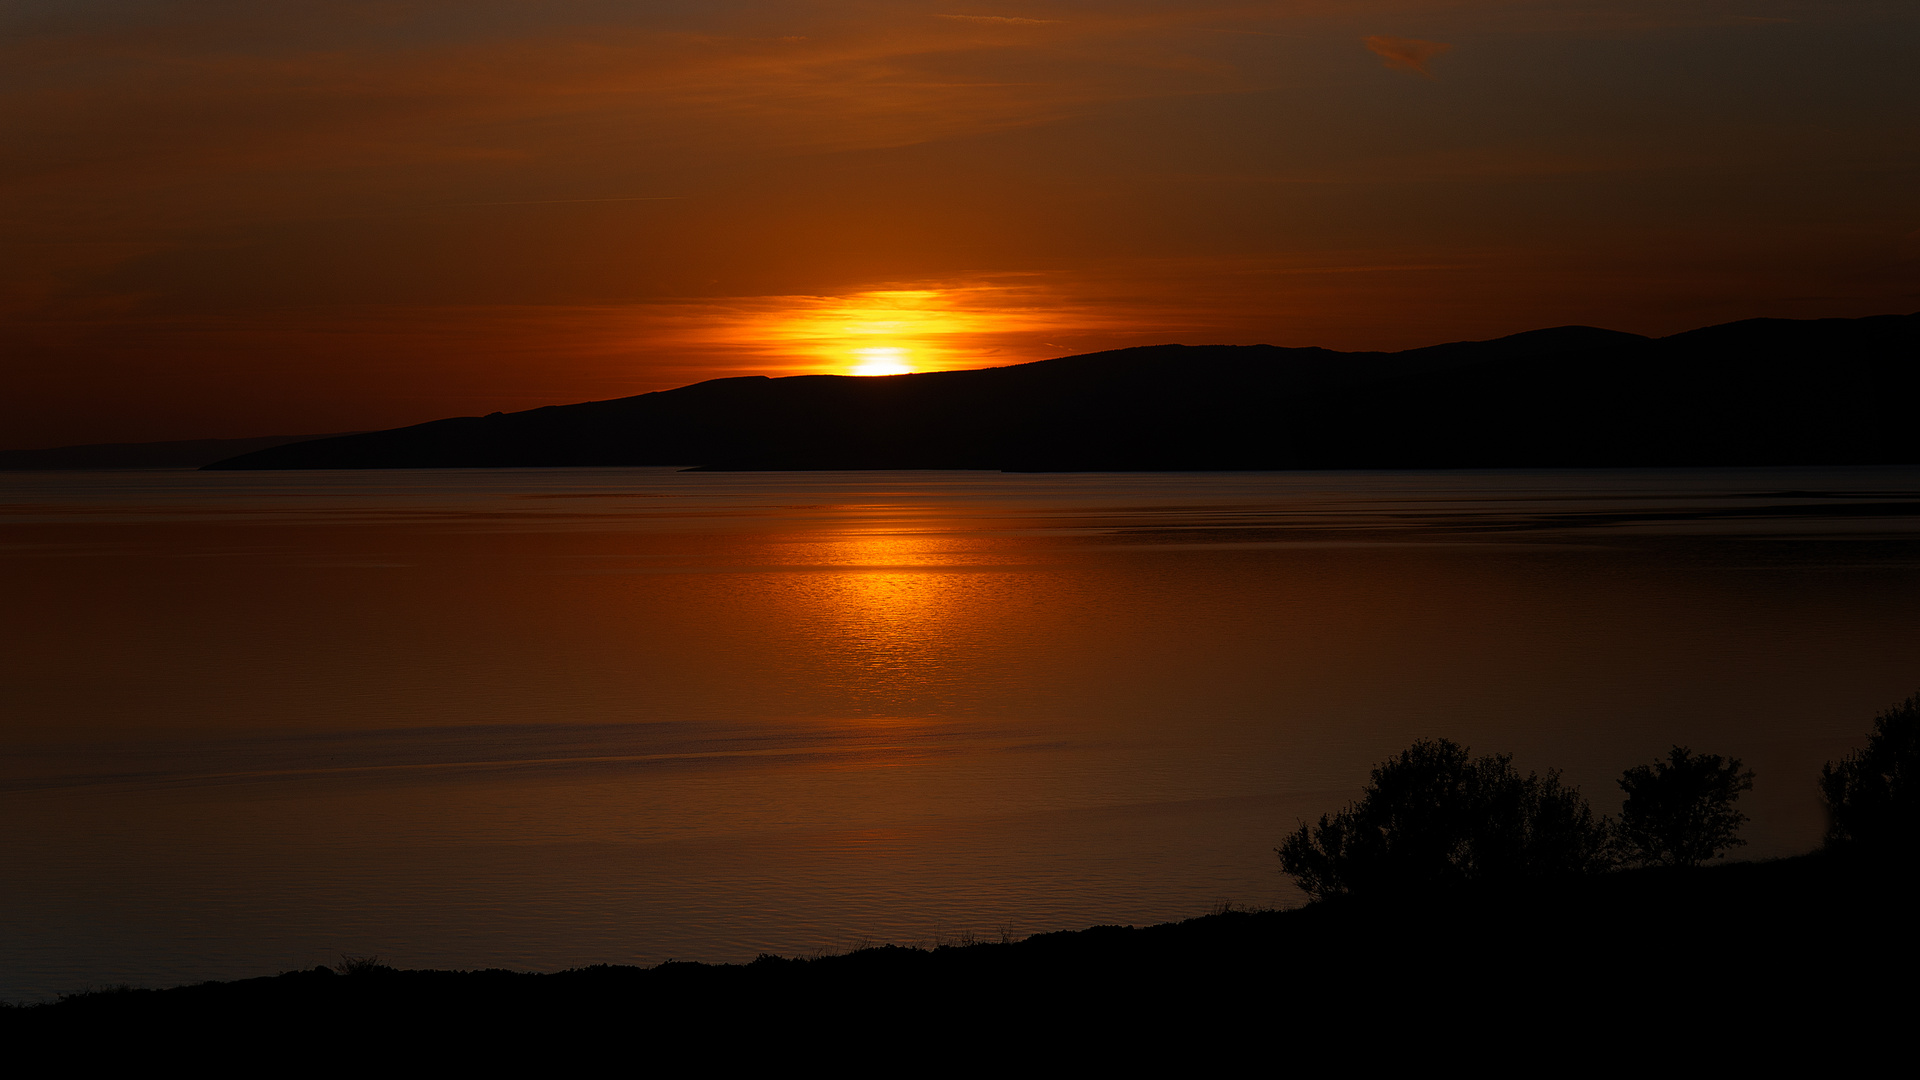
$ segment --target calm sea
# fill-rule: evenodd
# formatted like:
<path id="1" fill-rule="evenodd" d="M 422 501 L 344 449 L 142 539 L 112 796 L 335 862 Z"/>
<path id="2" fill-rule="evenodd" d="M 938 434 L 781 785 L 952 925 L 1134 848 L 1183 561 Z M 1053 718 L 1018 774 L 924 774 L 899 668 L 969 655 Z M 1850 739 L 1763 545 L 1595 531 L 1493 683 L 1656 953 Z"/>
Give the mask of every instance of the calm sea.
<path id="1" fill-rule="evenodd" d="M 369 954 L 401 966 L 557 968 L 600 962 L 718 961 L 1192 917 L 1218 905 L 1297 904 L 1270 850 L 1297 821 L 1351 799 L 1372 763 L 1423 736 L 1449 736 L 1532 769 L 1559 768 L 1603 810 L 1618 809 L 1614 775 L 1679 743 L 1743 758 L 1757 773 L 1743 858 L 1809 850 L 1822 828 L 1812 785 L 1820 763 L 1859 743 L 1874 714 L 1920 687 L 1920 470 L 1070 475 L 939 473 L 716 474 L 600 469 L 291 474 L 162 472 L 0 475 L 0 998 L 255 975 Z"/>

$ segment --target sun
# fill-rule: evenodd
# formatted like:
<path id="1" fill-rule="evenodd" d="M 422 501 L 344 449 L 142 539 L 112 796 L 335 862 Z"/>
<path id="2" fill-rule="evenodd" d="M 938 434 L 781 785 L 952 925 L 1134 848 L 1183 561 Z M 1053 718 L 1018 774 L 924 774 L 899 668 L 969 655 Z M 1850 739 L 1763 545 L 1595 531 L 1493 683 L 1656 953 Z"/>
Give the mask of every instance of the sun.
<path id="1" fill-rule="evenodd" d="M 732 322 L 702 337 L 712 344 L 731 348 L 746 345 L 767 359 L 766 368 L 870 377 L 935 372 L 1013 359 L 1025 352 L 1036 352 L 1025 340 L 1057 332 L 1053 300 L 998 286 L 964 285 L 953 287 L 879 290 L 840 295 L 767 297 L 767 304 L 741 306 Z"/>
<path id="2" fill-rule="evenodd" d="M 856 362 L 850 371 L 852 375 L 865 377 L 907 374 L 914 370 L 906 362 L 908 350 L 901 347 L 864 347 L 852 350 Z"/>

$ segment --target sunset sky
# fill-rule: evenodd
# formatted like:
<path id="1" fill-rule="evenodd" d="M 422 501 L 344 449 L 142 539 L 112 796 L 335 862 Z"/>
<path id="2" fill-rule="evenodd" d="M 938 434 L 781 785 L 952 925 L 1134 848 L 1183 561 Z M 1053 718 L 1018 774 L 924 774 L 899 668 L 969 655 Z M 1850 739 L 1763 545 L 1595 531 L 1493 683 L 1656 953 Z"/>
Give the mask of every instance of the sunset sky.
<path id="1" fill-rule="evenodd" d="M 1162 341 L 1398 348 L 1576 322 L 1656 334 L 1752 316 L 1852 316 L 1920 310 L 1920 6 L 1909 0 L 1473 0 L 950 2 L 943 0 L 303 2 L 12 0 L 0 16 L 0 446 L 338 431 L 640 393 L 716 376 L 976 367 Z"/>

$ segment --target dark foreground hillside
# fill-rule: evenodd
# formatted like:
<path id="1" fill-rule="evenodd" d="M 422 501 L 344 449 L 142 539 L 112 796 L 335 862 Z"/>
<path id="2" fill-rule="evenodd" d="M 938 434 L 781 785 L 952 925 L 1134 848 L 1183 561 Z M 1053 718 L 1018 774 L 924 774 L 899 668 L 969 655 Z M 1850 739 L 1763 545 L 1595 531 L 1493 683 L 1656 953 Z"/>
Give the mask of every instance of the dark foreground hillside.
<path id="1" fill-rule="evenodd" d="M 1757 864 L 1625 872 L 1557 888 L 1462 894 L 1444 901 L 1369 906 L 1332 901 L 1289 912 L 1227 913 L 1142 929 L 1108 926 L 1012 942 L 917 950 L 888 947 L 811 960 L 764 959 L 748 965 L 666 964 L 652 969 L 600 967 L 553 974 L 327 969 L 168 990 L 93 993 L 0 1012 L 0 1032 L 17 1051 L 58 1052 L 79 1063 L 123 1056 L 229 1066 L 481 1061 L 612 1062 L 625 1071 L 772 1060 L 790 1068 L 926 1071 L 957 1063 L 1084 1068 L 1095 1063 L 1244 1062 L 1263 1071 L 1357 1069 L 1410 1060 L 1435 1068 L 1635 1069 L 1692 1062 L 1745 1071 L 1802 1060 L 1843 1068 L 1909 1041 L 1920 940 L 1908 875 L 1828 855 Z"/>
<path id="2" fill-rule="evenodd" d="M 1153 346 L 989 369 L 864 378 L 821 375 L 722 379 L 630 398 L 463 418 L 259 450 L 208 467 L 222 469 L 325 469 L 672 465 L 727 469 L 1150 470 L 1907 464 L 1920 461 L 1920 429 L 1910 422 L 1910 404 L 1920 392 L 1920 314 L 1849 320 L 1751 320 L 1657 339 L 1574 326 L 1388 354 L 1261 346 Z"/>

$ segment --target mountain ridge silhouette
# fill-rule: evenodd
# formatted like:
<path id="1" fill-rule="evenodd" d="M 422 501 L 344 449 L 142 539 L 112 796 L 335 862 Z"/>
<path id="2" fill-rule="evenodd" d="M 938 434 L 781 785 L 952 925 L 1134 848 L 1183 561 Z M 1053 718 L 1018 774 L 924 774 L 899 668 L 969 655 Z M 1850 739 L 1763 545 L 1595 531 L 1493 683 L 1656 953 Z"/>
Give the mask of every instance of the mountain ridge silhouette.
<path id="1" fill-rule="evenodd" d="M 709 469 L 963 469 L 1057 471 L 1892 464 L 1920 462 L 1920 442 L 1905 406 L 1920 389 L 1920 314 L 1815 320 L 1749 319 L 1658 338 L 1575 325 L 1389 353 L 1266 346 L 1145 346 L 1002 367 L 866 378 L 830 375 L 728 377 L 633 397 L 461 418 L 267 448 L 204 466 L 211 469 L 326 469 L 677 465 Z"/>

